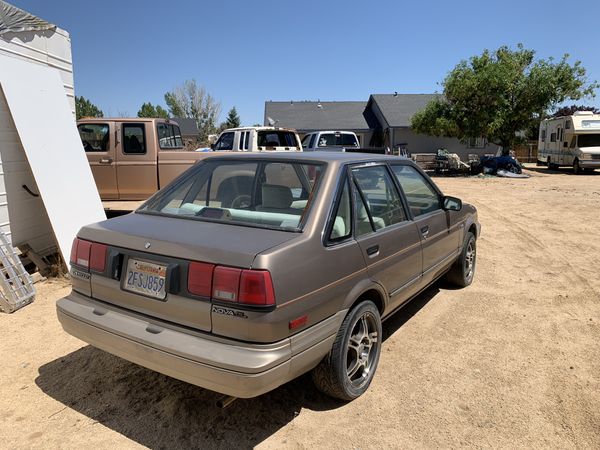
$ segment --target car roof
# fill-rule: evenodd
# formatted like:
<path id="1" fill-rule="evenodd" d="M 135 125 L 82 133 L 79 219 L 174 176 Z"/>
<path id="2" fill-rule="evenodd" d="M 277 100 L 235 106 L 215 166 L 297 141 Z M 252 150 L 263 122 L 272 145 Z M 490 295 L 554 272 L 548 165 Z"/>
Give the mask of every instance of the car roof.
<path id="1" fill-rule="evenodd" d="M 348 152 L 332 152 L 322 151 L 300 152 L 237 152 L 233 151 L 228 153 L 221 152 L 217 155 L 209 156 L 203 160 L 218 159 L 246 159 L 271 160 L 275 159 L 282 160 L 319 162 L 343 164 L 354 163 L 383 162 L 407 162 L 413 164 L 411 160 L 402 156 L 385 155 Z"/>

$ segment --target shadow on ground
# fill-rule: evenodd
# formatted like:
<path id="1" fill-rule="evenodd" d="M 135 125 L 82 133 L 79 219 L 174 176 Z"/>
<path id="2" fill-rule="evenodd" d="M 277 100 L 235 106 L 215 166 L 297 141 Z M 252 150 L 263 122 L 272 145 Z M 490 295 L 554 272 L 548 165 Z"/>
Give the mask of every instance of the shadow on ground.
<path id="1" fill-rule="evenodd" d="M 269 393 L 253 399 L 240 399 L 224 410 L 217 408 L 215 403 L 222 395 L 168 377 L 136 365 L 90 346 L 89 345 L 40 367 L 36 383 L 43 392 L 72 409 L 140 444 L 152 448 L 249 448 L 257 445 L 294 419 L 303 408 L 320 411 L 343 407 L 344 403 L 332 399 L 317 391 L 307 374 Z M 417 297 L 383 324 L 383 340 L 389 338 L 433 298 L 445 285 L 436 284 Z M 89 431 L 94 432 L 91 424 Z"/>

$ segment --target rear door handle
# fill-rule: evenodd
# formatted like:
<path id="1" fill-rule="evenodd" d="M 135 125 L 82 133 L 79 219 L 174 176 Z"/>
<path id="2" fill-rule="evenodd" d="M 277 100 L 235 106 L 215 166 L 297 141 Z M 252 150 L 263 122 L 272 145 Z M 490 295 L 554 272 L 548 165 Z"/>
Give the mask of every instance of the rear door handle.
<path id="1" fill-rule="evenodd" d="M 426 239 L 428 237 L 429 233 L 429 226 L 427 225 L 422 227 L 421 228 L 420 230 L 423 237 L 424 238 Z"/>
<path id="2" fill-rule="evenodd" d="M 379 245 L 375 245 L 370 247 L 366 250 L 368 256 L 375 256 L 379 251 Z"/>

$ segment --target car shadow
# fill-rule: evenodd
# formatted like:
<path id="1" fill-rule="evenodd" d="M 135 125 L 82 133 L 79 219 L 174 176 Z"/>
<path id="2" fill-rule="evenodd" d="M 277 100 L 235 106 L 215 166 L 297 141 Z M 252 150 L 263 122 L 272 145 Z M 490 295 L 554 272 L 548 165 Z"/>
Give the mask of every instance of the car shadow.
<path id="1" fill-rule="evenodd" d="M 251 399 L 238 399 L 225 409 L 218 408 L 216 404 L 220 394 L 168 377 L 137 365 L 90 346 L 86 346 L 69 354 L 41 366 L 35 382 L 42 391 L 59 402 L 91 419 L 93 424 L 99 423 L 144 446 L 151 448 L 250 448 L 263 441 L 290 422 L 304 409 L 319 411 L 335 409 L 346 405 L 319 392 L 312 383 L 310 374 L 306 374 L 264 395 Z M 440 283 L 435 283 L 383 323 L 383 341 L 389 338 L 440 292 Z"/>

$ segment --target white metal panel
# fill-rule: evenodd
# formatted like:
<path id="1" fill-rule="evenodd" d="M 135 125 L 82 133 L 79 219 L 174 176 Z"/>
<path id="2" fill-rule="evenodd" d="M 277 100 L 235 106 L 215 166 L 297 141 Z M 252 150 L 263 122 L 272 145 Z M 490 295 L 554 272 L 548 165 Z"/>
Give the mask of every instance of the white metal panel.
<path id="1" fill-rule="evenodd" d="M 2 90 L 0 85 L 0 156 L 2 171 L 0 178 L 0 194 L 0 220 L 1 226 L 15 247 L 26 243 L 37 253 L 43 256 L 56 250 L 55 238 L 41 198 L 31 196 L 22 186 L 26 185 L 32 192 L 37 193 L 37 186 L 29 165 Z M 9 219 L 14 221 L 10 227 Z"/>
<path id="2" fill-rule="evenodd" d="M 71 243 L 78 230 L 84 225 L 102 220 L 106 218 L 95 183 L 76 128 L 76 124 L 67 99 L 59 72 L 51 68 L 22 61 L 18 59 L 0 55 L 0 83 L 20 140 L 35 179 L 36 183 L 63 257 L 68 265 Z M 15 217 L 11 216 L 12 229 L 16 228 Z"/>
<path id="3" fill-rule="evenodd" d="M 74 85 L 70 38 L 68 32 L 58 28 L 54 31 L 26 31 L 6 33 L 0 36 L 0 55 L 5 55 L 54 68 L 59 71 L 65 91 L 68 97 L 72 112 L 75 114 Z"/>

